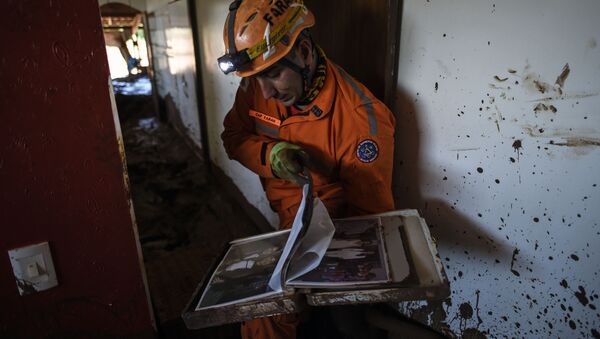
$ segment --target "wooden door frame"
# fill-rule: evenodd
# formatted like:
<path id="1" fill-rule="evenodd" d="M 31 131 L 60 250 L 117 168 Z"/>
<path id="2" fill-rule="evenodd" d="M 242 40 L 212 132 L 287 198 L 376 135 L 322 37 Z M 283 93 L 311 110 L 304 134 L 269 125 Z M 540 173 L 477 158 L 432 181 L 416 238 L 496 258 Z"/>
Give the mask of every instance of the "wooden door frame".
<path id="1" fill-rule="evenodd" d="M 196 73 L 196 86 L 197 105 L 201 137 L 202 155 L 207 163 L 211 162 L 210 157 L 207 122 L 206 109 L 205 105 L 202 72 L 202 65 L 201 53 L 199 44 L 200 38 L 199 28 L 196 14 L 197 10 L 195 0 L 187 0 L 188 4 L 188 12 L 192 33 L 192 37 L 194 50 Z M 210 171 L 211 166 L 209 166 Z"/>
<path id="2" fill-rule="evenodd" d="M 161 110 L 160 103 L 155 75 L 154 64 L 154 57 L 149 22 L 149 17 L 155 14 L 149 14 L 145 11 L 142 11 L 142 20 L 144 33 L 144 37 L 146 41 L 146 47 L 149 64 L 148 69 L 148 75 L 151 83 L 152 91 L 152 100 L 155 116 L 160 120 L 162 115 Z"/>
<path id="3" fill-rule="evenodd" d="M 395 95 L 397 87 L 400 41 L 400 33 L 402 14 L 402 4 L 401 0 L 388 0 L 388 5 L 387 50 L 385 60 L 385 66 L 386 72 L 384 82 L 384 102 L 392 112 L 395 112 Z"/>

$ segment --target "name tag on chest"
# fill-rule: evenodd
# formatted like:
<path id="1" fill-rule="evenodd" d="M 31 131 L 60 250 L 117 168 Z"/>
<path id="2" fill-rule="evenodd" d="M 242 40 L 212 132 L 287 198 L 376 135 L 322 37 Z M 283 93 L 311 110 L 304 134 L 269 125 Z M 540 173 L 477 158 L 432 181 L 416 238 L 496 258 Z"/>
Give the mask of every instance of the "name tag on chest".
<path id="1" fill-rule="evenodd" d="M 260 112 L 252 110 L 249 110 L 249 115 L 255 118 L 272 125 L 279 127 L 281 124 L 281 120 L 278 119 Z"/>

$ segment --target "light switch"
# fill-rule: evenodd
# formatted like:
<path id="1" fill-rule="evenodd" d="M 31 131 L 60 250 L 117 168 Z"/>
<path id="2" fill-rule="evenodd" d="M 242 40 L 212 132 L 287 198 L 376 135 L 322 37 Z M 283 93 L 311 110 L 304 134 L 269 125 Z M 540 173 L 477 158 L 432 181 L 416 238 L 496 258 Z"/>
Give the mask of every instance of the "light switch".
<path id="1" fill-rule="evenodd" d="M 18 289 L 21 295 L 26 295 L 45 290 L 58 285 L 50 250 L 49 245 L 47 242 L 37 244 L 15 249 L 8 251 Z"/>

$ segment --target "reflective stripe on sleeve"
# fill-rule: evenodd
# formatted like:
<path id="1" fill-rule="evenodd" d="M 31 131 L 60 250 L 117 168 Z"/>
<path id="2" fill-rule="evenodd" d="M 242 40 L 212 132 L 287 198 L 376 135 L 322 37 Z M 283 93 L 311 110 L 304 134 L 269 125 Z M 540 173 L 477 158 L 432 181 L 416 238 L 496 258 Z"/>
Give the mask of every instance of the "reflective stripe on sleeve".
<path id="1" fill-rule="evenodd" d="M 270 135 L 276 137 L 279 135 L 279 130 L 274 128 L 269 127 L 260 123 L 256 123 L 255 125 L 257 130 L 259 130 L 262 132 Z"/>
<path id="2" fill-rule="evenodd" d="M 348 82 L 352 88 L 356 91 L 360 98 L 367 111 L 368 119 L 370 130 L 370 135 L 377 135 L 378 130 L 377 129 L 377 123 L 376 118 L 374 114 L 372 102 L 366 95 L 359 86 L 354 79 L 345 72 L 342 68 L 338 66 L 337 68 L 344 78 L 344 80 Z"/>

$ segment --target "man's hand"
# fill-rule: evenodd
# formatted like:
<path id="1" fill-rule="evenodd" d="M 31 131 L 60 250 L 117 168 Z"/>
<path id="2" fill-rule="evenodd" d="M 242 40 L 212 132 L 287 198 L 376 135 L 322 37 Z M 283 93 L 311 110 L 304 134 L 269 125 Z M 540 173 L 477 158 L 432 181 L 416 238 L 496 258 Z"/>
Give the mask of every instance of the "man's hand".
<path id="1" fill-rule="evenodd" d="M 305 166 L 310 168 L 310 160 L 308 154 L 300 148 L 302 147 L 286 142 L 278 142 L 272 149 L 269 155 L 272 171 L 279 178 L 291 181 L 301 186 L 308 183 L 308 179 L 302 175 L 303 169 Z"/>

